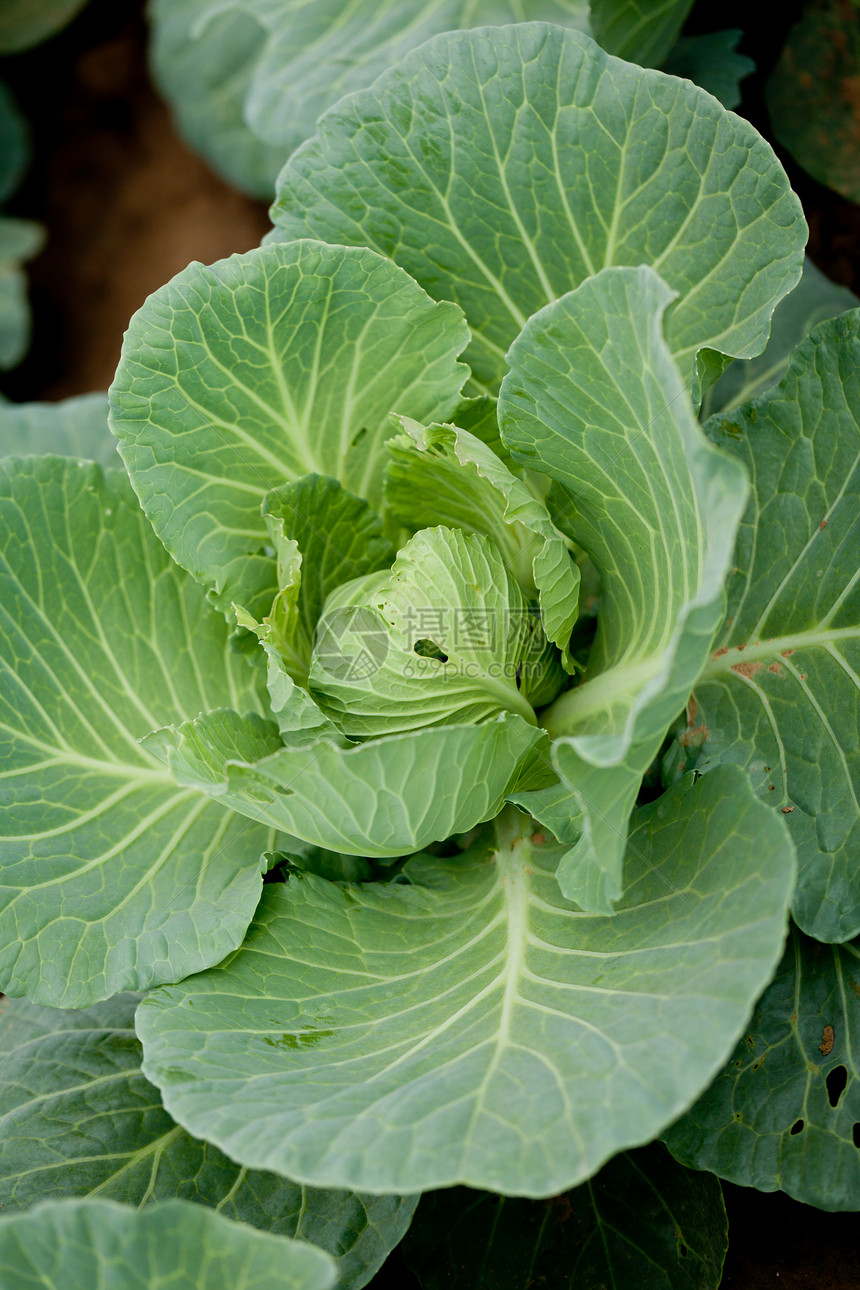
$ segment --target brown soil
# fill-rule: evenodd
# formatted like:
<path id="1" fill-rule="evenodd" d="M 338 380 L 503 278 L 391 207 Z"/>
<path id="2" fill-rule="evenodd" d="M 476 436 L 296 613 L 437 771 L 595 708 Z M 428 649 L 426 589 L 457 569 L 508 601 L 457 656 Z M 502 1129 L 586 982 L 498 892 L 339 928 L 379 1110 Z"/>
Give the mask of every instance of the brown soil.
<path id="1" fill-rule="evenodd" d="M 12 209 L 44 223 L 49 231 L 46 251 L 31 267 L 31 294 L 35 317 L 35 341 L 23 365 L 3 379 L 3 391 L 15 400 L 53 399 L 106 387 L 112 379 L 126 322 L 145 297 L 193 259 L 209 262 L 256 245 L 268 226 L 264 206 L 233 191 L 176 137 L 166 108 L 153 90 L 144 65 L 145 29 L 140 0 L 94 0 L 72 27 L 45 47 L 3 63 L 0 72 L 9 78 L 34 126 L 36 158 L 29 177 Z M 725 1188 L 733 1238 L 721 1290 L 860 1290 L 860 1223 L 855 1215 L 822 1213 L 786 1198 L 729 1186 Z M 808 212 L 813 257 L 830 276 L 860 292 L 860 209 L 816 184 L 783 157 Z M 749 1 L 714 4 L 717 21 L 710 21 L 704 0 L 693 16 L 705 14 L 704 27 L 747 26 Z M 765 70 L 778 53 L 784 33 L 774 33 L 772 11 L 759 43 L 751 32 L 747 49 Z M 417 1284 L 395 1253 L 373 1289 L 417 1290 Z M 743 112 L 761 129 L 768 130 L 758 84 L 751 85 L 745 97 Z"/>
<path id="2" fill-rule="evenodd" d="M 2 384 L 13 399 L 57 398 L 107 387 L 113 376 L 125 327 L 146 296 L 195 259 L 207 262 L 256 246 L 269 225 L 264 205 L 243 196 L 222 182 L 174 133 L 167 109 L 151 87 L 144 59 L 145 27 L 139 3 L 113 4 L 109 10 L 98 3 L 83 15 L 88 20 L 24 59 L 6 60 L 14 87 L 35 124 L 36 162 L 14 208 L 40 219 L 49 230 L 45 251 L 30 269 L 36 331 L 30 358 Z M 52 80 L 56 88 L 47 103 L 29 91 Z M 107 39 L 97 39 L 105 25 L 110 33 Z M 99 9 L 109 21 L 98 25 Z"/>

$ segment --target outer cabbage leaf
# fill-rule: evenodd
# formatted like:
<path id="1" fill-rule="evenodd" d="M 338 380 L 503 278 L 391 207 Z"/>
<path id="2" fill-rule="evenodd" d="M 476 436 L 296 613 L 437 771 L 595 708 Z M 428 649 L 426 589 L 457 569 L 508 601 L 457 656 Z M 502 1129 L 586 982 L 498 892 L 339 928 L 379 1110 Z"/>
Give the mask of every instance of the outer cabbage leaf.
<path id="1" fill-rule="evenodd" d="M 124 475 L 55 457 L 0 461 L 0 790 L 3 805 L 0 844 L 0 983 L 5 994 L 26 994 L 39 1001 L 74 1008 L 119 991 L 175 979 L 219 960 L 240 942 L 260 894 L 260 854 L 272 845 L 272 829 L 252 826 L 194 792 L 182 791 L 137 741 L 153 726 L 182 719 L 222 702 L 251 710 L 259 705 L 257 674 L 229 650 L 225 626 L 206 605 L 204 593 L 170 560 L 143 517 Z"/>
<path id="2" fill-rule="evenodd" d="M 282 747 L 273 723 L 227 711 L 207 714 L 181 726 L 155 731 L 142 741 L 145 748 L 167 765 L 178 783 L 200 789 L 247 816 L 326 850 L 361 856 L 401 856 L 465 831 L 495 816 L 516 786 L 547 779 L 546 736 L 518 716 L 505 715 L 484 725 L 435 727 L 346 747 L 337 744 L 335 730 L 322 739 L 318 728 L 302 728 Z"/>
<path id="3" fill-rule="evenodd" d="M 245 1170 L 207 1143 L 191 1138 L 168 1117 L 157 1091 L 140 1072 L 142 1053 L 132 1022 L 138 996 L 124 995 L 82 1011 L 61 1011 L 34 1007 L 22 1000 L 0 1002 L 0 1208 L 7 1214 L 45 1198 L 94 1197 L 145 1206 L 173 1199 L 192 1200 L 232 1218 L 280 1236 L 299 1237 L 326 1250 L 338 1261 L 338 1290 L 356 1290 L 367 1283 L 407 1229 L 418 1198 L 395 1196 L 378 1197 L 310 1189 L 272 1174 Z"/>
<path id="4" fill-rule="evenodd" d="M 170 0 L 168 0 L 154 0 L 153 71 L 189 142 L 236 185 L 263 198 L 271 198 L 277 173 L 285 158 L 312 133 L 319 115 L 345 94 L 366 86 L 411 49 L 440 32 L 533 18 L 587 28 L 588 0 Z"/>
<path id="5" fill-rule="evenodd" d="M 680 38 L 663 64 L 664 70 L 673 75 L 688 78 L 713 95 L 728 109 L 736 109 L 741 102 L 740 82 L 756 70 L 756 65 L 750 58 L 737 52 L 737 47 L 744 34 L 739 28 Z"/>
<path id="6" fill-rule="evenodd" d="M 420 530 L 400 551 L 391 570 L 347 585 L 327 600 L 309 673 L 310 688 L 325 714 L 351 738 L 382 737 L 439 725 L 468 725 L 494 719 L 500 712 L 512 713 L 535 725 L 534 709 L 554 698 L 564 677 L 556 653 L 543 632 L 537 612 L 531 610 L 510 573 L 494 540 L 481 534 L 440 527 Z"/>
<path id="7" fill-rule="evenodd" d="M 69 22 L 86 4 L 88 0 L 4 0 L 0 21 L 0 54 L 16 53 L 36 45 L 52 36 Z"/>
<path id="8" fill-rule="evenodd" d="M 785 813 L 798 850 L 799 878 L 793 913 L 801 927 L 819 940 L 842 941 L 860 932 L 860 874 L 857 863 L 860 819 L 860 555 L 860 309 L 820 325 L 797 349 L 780 387 L 727 416 L 712 418 L 705 428 L 715 442 L 746 464 L 753 479 L 753 494 L 741 526 L 724 627 L 716 650 L 695 690 L 696 707 L 682 739 L 703 768 L 728 760 L 748 767 L 758 793 Z"/>
<path id="9" fill-rule="evenodd" d="M 655 66 L 660 65 L 675 43 L 694 0 L 596 0 L 591 0 L 591 26 L 595 37 L 609 53 L 642 65 Z"/>
<path id="10" fill-rule="evenodd" d="M 333 242 L 369 246 L 397 260 L 434 298 L 456 300 L 463 308 L 474 336 L 466 356 L 477 382 L 492 393 L 505 373 L 505 352 L 531 315 L 605 266 L 651 264 L 679 295 L 667 319 L 667 339 L 686 379 L 692 379 L 695 355 L 704 348 L 747 358 L 764 349 L 772 310 L 799 278 L 806 231 L 797 199 L 771 149 L 752 128 L 694 85 L 608 57 L 585 35 L 558 27 L 531 23 L 441 35 L 325 114 L 317 134 L 296 152 L 282 171 L 272 216 L 282 237 L 313 235 Z"/>
<path id="11" fill-rule="evenodd" d="M 733 1182 L 765 1191 L 783 1190 L 797 1200 L 827 1210 L 857 1210 L 860 1206 L 860 1153 L 857 1142 L 860 1113 L 860 943 L 831 947 L 812 941 L 795 929 L 775 978 L 757 1004 L 746 1033 L 720 1075 L 687 1114 L 667 1131 L 666 1141 L 677 1158 L 701 1169 L 708 1169 Z"/>
<path id="12" fill-rule="evenodd" d="M 585 907 L 607 911 L 620 894 L 626 827 L 642 777 L 705 663 L 724 612 L 723 584 L 746 494 L 745 471 L 708 442 L 694 418 L 687 391 L 663 335 L 662 318 L 673 293 L 651 269 L 607 269 L 534 317 L 510 351 L 511 372 L 502 385 L 499 408 L 503 437 L 517 458 L 541 469 L 569 489 L 575 509 L 565 520 L 567 529 L 590 556 L 603 579 L 597 635 L 582 683 L 561 696 L 541 720 L 553 738 L 553 760 L 571 805 L 540 797 L 521 799 L 558 837 L 579 841 L 558 870 L 564 893 Z"/>
<path id="13" fill-rule="evenodd" d="M 30 158 L 30 142 L 28 125 L 6 83 L 0 80 L 0 202 L 5 202 L 16 190 L 25 173 Z"/>
<path id="14" fill-rule="evenodd" d="M 726 1215 L 719 1182 L 711 1175 L 681 1168 L 658 1143 L 615 1157 L 589 1183 L 549 1201 L 507 1200 L 496 1195 L 453 1189 L 424 1196 L 404 1245 L 405 1259 L 419 1276 L 424 1290 L 474 1290 L 478 1287 L 502 1287 L 506 1290 L 532 1290 L 536 1285 L 568 1290 L 578 1287 L 610 1287 L 614 1290 L 717 1290 L 728 1243 Z"/>
<path id="15" fill-rule="evenodd" d="M 542 623 L 547 636 L 561 649 L 567 667 L 572 671 L 567 648 L 578 613 L 580 570 L 573 561 L 563 537 L 551 521 L 546 507 L 488 446 L 474 435 L 455 426 L 421 426 L 416 422 L 401 418 L 404 435 L 388 441 L 389 462 L 386 469 L 385 506 L 404 526 L 415 529 L 441 524 L 488 535 L 498 544 L 508 568 L 526 595 L 538 594 Z"/>
<path id="16" fill-rule="evenodd" d="M 111 425 L 142 505 L 155 530 L 175 559 L 228 602 L 247 590 L 248 561 L 271 541 L 260 507 L 269 491 L 311 473 L 328 474 L 373 503 L 381 494 L 384 441 L 393 431 L 388 415 L 394 410 L 426 420 L 454 410 L 467 370 L 456 359 L 469 337 L 457 306 L 435 303 L 403 272 L 370 251 L 305 242 L 263 248 L 204 267 L 195 263 L 150 297 L 131 321 L 111 394 Z"/>
<path id="17" fill-rule="evenodd" d="M 803 6 L 800 21 L 790 30 L 779 60 L 764 90 L 774 135 L 800 165 L 821 183 L 829 186 L 853 202 L 860 202 L 860 178 L 857 161 L 860 144 L 860 113 L 857 106 L 858 82 L 860 75 L 860 42 L 857 38 L 857 16 L 855 0 L 816 0 Z"/>
<path id="18" fill-rule="evenodd" d="M 763 353 L 755 359 L 734 362 L 706 393 L 702 404 L 702 417 L 728 411 L 762 394 L 780 381 L 785 373 L 793 350 L 817 324 L 858 305 L 858 299 L 850 290 L 833 282 L 824 275 L 807 256 L 800 281 L 793 291 L 779 303 L 774 313 L 769 341 Z"/>
<path id="19" fill-rule="evenodd" d="M 25 456 L 56 455 L 96 461 L 103 467 L 121 467 L 115 440 L 109 431 L 107 422 L 108 410 L 107 394 L 93 393 L 53 403 L 0 404 L 0 456 Z"/>
<path id="20" fill-rule="evenodd" d="M 41 250 L 44 240 L 44 231 L 39 225 L 27 220 L 0 216 L 0 370 L 12 368 L 21 360 L 28 346 L 30 335 L 30 313 L 27 295 L 27 279 L 21 265 L 35 256 Z"/>
<path id="21" fill-rule="evenodd" d="M 549 1197 L 583 1180 L 617 1151 L 652 1137 L 705 1085 L 732 1046 L 781 953 L 793 875 L 792 849 L 783 824 L 755 799 L 742 772 L 728 768 L 678 786 L 639 813 L 629 849 L 630 883 L 622 908 L 611 918 L 580 913 L 560 896 L 554 870 L 560 853 L 513 810 L 497 824 L 498 840 L 450 860 L 420 856 L 404 869 L 411 884 L 333 884 L 309 875 L 268 886 L 246 943 L 227 965 L 148 995 L 139 1008 L 136 1024 L 144 1045 L 144 1072 L 160 1087 L 170 1113 L 191 1132 L 203 1131 L 234 1159 L 321 1185 L 409 1191 L 461 1183 L 513 1194 Z"/>
<path id="22" fill-rule="evenodd" d="M 29 1290 L 34 1284 L 49 1290 L 87 1290 L 108 1285 L 114 1290 L 150 1290 L 154 1286 L 170 1284 L 171 1290 L 334 1290 L 337 1268 L 330 1256 L 308 1244 L 264 1233 L 188 1202 L 176 1200 L 142 1212 L 105 1200 L 46 1202 L 25 1214 L 0 1219 L 0 1280 L 5 1290 Z"/>

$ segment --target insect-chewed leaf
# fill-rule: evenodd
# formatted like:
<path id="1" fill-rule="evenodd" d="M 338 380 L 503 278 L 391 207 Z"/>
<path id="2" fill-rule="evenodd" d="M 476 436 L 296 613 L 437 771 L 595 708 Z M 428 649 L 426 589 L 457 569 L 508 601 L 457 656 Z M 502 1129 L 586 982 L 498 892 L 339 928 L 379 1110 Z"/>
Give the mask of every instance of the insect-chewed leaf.
<path id="1" fill-rule="evenodd" d="M 828 1210 L 857 1210 L 860 1206 L 860 999 L 860 942 L 839 946 L 821 946 L 793 928 L 785 955 L 774 979 L 756 1005 L 744 1035 L 722 1072 L 687 1114 L 669 1129 L 665 1140 L 678 1159 L 698 1169 L 708 1169 L 735 1183 L 765 1191 L 783 1190 L 801 1202 Z"/>
<path id="2" fill-rule="evenodd" d="M 795 352 L 780 387 L 728 415 L 713 417 L 704 428 L 714 441 L 748 467 L 754 490 L 741 524 L 724 628 L 695 692 L 696 704 L 681 740 L 702 769 L 724 761 L 746 765 L 761 796 L 784 814 L 798 850 L 799 878 L 793 912 L 800 926 L 820 940 L 843 941 L 860 932 L 860 751 L 856 737 L 860 719 L 860 343 L 860 309 L 819 325 Z"/>

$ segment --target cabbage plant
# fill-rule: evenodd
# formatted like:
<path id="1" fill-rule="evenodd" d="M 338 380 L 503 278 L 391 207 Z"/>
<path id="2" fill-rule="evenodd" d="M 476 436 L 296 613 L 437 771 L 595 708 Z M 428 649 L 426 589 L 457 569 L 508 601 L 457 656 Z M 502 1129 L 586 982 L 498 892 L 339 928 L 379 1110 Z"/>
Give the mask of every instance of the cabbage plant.
<path id="1" fill-rule="evenodd" d="M 124 468 L 85 460 L 112 461 L 97 430 L 102 404 L 5 413 L 0 512 L 5 810 L 0 918 L 0 1025 L 0 1269 L 28 1263 L 50 1285 L 49 1254 L 66 1240 L 90 1260 L 161 1256 L 147 1206 L 159 1201 L 188 1286 L 240 1285 L 225 1259 L 256 1238 L 266 1285 L 365 1286 L 419 1213 L 405 1250 L 425 1285 L 475 1285 L 494 1268 L 517 1288 L 576 1264 L 582 1284 L 717 1286 L 726 1245 L 717 1175 L 834 1208 L 857 1208 L 860 1178 L 855 1036 L 858 650 L 857 491 L 860 314 L 852 309 L 815 327 L 774 386 L 761 363 L 774 310 L 800 280 L 806 228 L 782 168 L 754 129 L 689 82 L 620 61 L 571 28 L 535 23 L 441 34 L 331 109 L 281 172 L 268 244 L 209 267 L 193 264 L 152 296 L 130 322 L 108 414 Z M 752 399 L 701 422 L 699 407 L 729 363 L 744 364 Z M 27 456 L 15 446 L 62 416 L 69 456 Z M 448 1233 L 431 1258 L 427 1231 Z"/>

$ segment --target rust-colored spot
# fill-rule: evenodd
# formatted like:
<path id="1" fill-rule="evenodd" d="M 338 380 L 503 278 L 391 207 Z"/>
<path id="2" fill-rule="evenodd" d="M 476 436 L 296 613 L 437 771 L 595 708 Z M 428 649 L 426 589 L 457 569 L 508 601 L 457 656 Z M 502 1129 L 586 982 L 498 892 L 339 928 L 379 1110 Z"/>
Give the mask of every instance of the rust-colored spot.
<path id="1" fill-rule="evenodd" d="M 732 665 L 731 670 L 740 675 L 748 678 L 753 676 L 762 668 L 763 664 L 759 662 L 746 662 Z"/>
<path id="2" fill-rule="evenodd" d="M 768 666 L 767 671 L 779 675 L 782 671 L 781 665 L 775 661 Z"/>
<path id="3" fill-rule="evenodd" d="M 789 657 L 796 651 L 793 649 L 787 649 L 781 652 L 781 656 L 785 658 Z"/>
<path id="4" fill-rule="evenodd" d="M 728 646 L 722 646 L 715 651 L 712 655 L 712 659 L 716 659 L 724 655 L 728 652 Z"/>
<path id="5" fill-rule="evenodd" d="M 739 652 L 743 651 L 746 647 L 746 642 L 743 643 L 736 646 L 737 651 Z"/>
<path id="6" fill-rule="evenodd" d="M 824 518 L 819 525 L 819 529 L 823 531 L 827 526 L 828 521 Z"/>
<path id="7" fill-rule="evenodd" d="M 772 784 L 768 786 L 768 791 L 775 791 L 775 785 Z"/>
<path id="8" fill-rule="evenodd" d="M 687 703 L 686 712 L 688 725 L 693 725 L 698 711 L 698 706 L 694 696 L 691 695 Z"/>
<path id="9" fill-rule="evenodd" d="M 766 774 L 770 773 L 771 769 L 771 767 L 767 765 L 766 764 L 763 768 Z"/>
<path id="10" fill-rule="evenodd" d="M 823 1029 L 822 1038 L 822 1042 L 819 1046 L 820 1053 L 824 1056 L 829 1056 L 834 1046 L 835 1035 L 832 1025 L 825 1025 Z"/>
<path id="11" fill-rule="evenodd" d="M 546 841 L 546 837 L 544 833 L 540 832 L 537 832 L 531 836 L 531 841 L 534 846 L 542 846 Z"/>
<path id="12" fill-rule="evenodd" d="M 796 1024 L 797 1020 L 797 1013 L 795 1010 L 790 1017 L 790 1023 L 792 1026 Z"/>
<path id="13" fill-rule="evenodd" d="M 784 814 L 792 813 L 795 809 L 794 805 L 789 805 L 782 808 L 781 809 Z"/>
<path id="14" fill-rule="evenodd" d="M 690 726 L 678 736 L 678 742 L 684 747 L 700 747 L 709 737 L 710 733 L 708 728 L 703 722 L 701 724 Z"/>
<path id="15" fill-rule="evenodd" d="M 801 680 L 804 681 L 807 679 L 807 674 L 803 673 L 799 674 Z"/>

